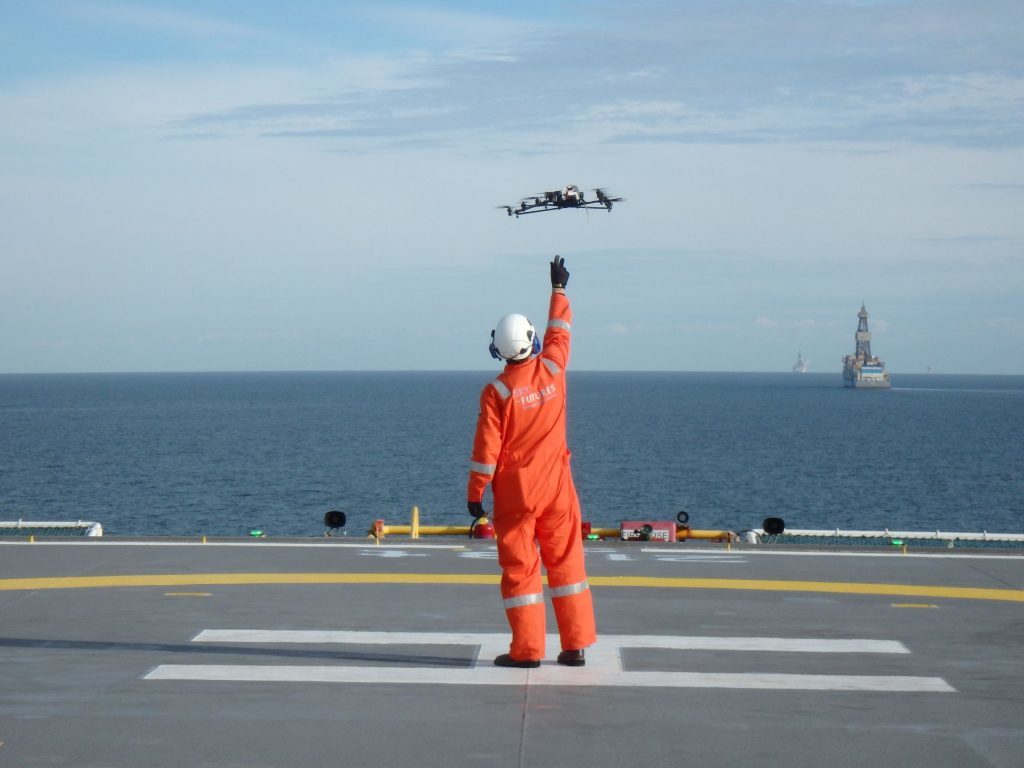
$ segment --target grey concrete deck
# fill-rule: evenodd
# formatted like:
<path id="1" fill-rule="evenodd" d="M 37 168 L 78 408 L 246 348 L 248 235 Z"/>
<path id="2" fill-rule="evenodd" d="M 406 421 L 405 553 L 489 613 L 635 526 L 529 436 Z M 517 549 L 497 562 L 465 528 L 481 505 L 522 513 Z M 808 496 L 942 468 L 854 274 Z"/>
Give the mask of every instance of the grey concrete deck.
<path id="1" fill-rule="evenodd" d="M 379 547 L 365 540 L 151 541 L 0 542 L 0 766 L 75 766 L 81 768 L 156 766 L 565 766 L 920 766 L 1021 766 L 1024 743 L 1024 556 L 986 552 L 849 552 L 694 544 L 657 546 L 601 542 L 588 545 L 588 562 L 601 636 L 582 670 L 554 665 L 557 641 L 549 643 L 548 660 L 539 670 L 501 670 L 489 663 L 507 641 L 493 542 L 413 541 L 396 538 Z"/>

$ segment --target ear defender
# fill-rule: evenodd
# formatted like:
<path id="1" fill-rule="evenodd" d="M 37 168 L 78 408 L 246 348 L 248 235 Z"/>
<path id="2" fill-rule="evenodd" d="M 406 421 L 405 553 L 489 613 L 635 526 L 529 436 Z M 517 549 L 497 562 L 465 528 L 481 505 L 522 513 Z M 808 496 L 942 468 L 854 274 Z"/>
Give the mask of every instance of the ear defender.
<path id="1" fill-rule="evenodd" d="M 537 355 L 541 350 L 541 342 L 539 337 L 532 329 L 526 331 L 527 340 L 532 342 L 530 351 L 530 355 Z M 519 352 L 520 355 L 527 351 L 527 347 L 522 347 Z"/>
<path id="2" fill-rule="evenodd" d="M 491 340 L 489 346 L 489 351 L 493 359 L 503 359 L 498 352 L 494 339 L 495 335 L 495 330 L 491 330 Z"/>

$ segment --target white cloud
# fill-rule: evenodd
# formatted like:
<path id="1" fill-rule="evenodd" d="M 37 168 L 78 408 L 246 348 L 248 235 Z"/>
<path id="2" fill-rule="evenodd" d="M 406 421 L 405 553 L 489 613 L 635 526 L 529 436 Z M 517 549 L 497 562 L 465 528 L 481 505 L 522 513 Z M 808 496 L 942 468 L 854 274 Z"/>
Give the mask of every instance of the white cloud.
<path id="1" fill-rule="evenodd" d="M 200 334 L 196 340 L 202 344 L 229 344 L 251 342 L 271 342 L 294 341 L 301 339 L 303 335 L 296 331 L 283 331 L 250 330 L 238 331 L 209 330 Z"/>
<path id="2" fill-rule="evenodd" d="M 639 326 L 620 323 L 611 323 L 593 328 L 593 335 L 609 334 L 618 337 L 622 337 L 627 336 L 639 330 Z"/>
<path id="3" fill-rule="evenodd" d="M 611 84 L 626 83 L 656 80 L 665 76 L 667 72 L 666 68 L 662 67 L 650 67 L 647 68 L 624 71 L 613 70 L 605 72 L 603 76 L 606 81 Z"/>
<path id="4" fill-rule="evenodd" d="M 763 316 L 755 318 L 754 324 L 760 328 L 777 329 L 802 330 L 813 330 L 832 325 L 831 323 L 824 323 L 818 320 L 810 319 L 779 320 Z"/>
<path id="5" fill-rule="evenodd" d="M 366 18 L 402 30 L 414 39 L 422 38 L 433 43 L 440 42 L 459 46 L 465 44 L 484 47 L 493 47 L 500 43 L 507 44 L 535 39 L 552 27 L 538 18 L 520 15 L 516 17 L 506 15 L 446 9 L 440 7 L 426 8 L 411 5 L 397 6 L 371 6 L 361 13 Z"/>
<path id="6" fill-rule="evenodd" d="M 77 2 L 65 6 L 64 11 L 74 17 L 153 32 L 157 32 L 196 38 L 214 38 L 244 40 L 263 40 L 272 37 L 266 31 L 233 21 L 227 22 L 208 16 L 164 8 L 146 7 L 135 4 L 108 2 Z"/>
<path id="7" fill-rule="evenodd" d="M 271 38 L 243 17 L 121 3 L 85 4 L 73 36 L 49 42 L 68 56 L 23 55 L 0 81 L 0 203 L 7 212 L 0 325 L 24 329 L 27 339 L 74 339 L 76 349 L 54 350 L 45 365 L 92 365 L 88 351 L 129 318 L 143 339 L 180 339 L 170 351 L 154 341 L 146 365 L 216 359 L 211 350 L 276 346 L 250 329 L 295 328 L 297 350 L 284 364 L 409 366 L 407 317 L 424 317 L 449 334 L 477 312 L 488 329 L 494 305 L 533 295 L 536 275 L 522 272 L 523 256 L 543 262 L 556 247 L 576 266 L 581 361 L 594 334 L 630 338 L 629 355 L 596 364 L 768 369 L 793 363 L 768 337 L 822 361 L 848 351 L 862 298 L 893 320 L 870 320 L 889 348 L 918 328 L 919 355 L 940 359 L 943 335 L 934 332 L 929 313 L 954 312 L 977 355 L 990 354 L 989 370 L 1021 370 L 1020 356 L 1007 351 L 1023 332 L 1014 310 L 1024 287 L 1020 194 L 1024 177 L 1024 64 L 1015 24 L 1024 5 L 883 3 L 870 8 L 795 0 L 782 15 L 775 3 L 734 1 L 542 8 L 515 18 L 443 8 L 338 6 L 271 22 L 273 4 L 252 8 Z M 516 221 L 491 207 L 567 183 L 603 187 L 627 200 L 612 213 L 559 212 Z M 337 364 L 316 342 L 364 324 L 372 316 L 380 348 L 364 344 Z M 438 349 L 424 364 L 445 368 L 482 365 L 477 341 Z M 28 344 L 0 338 L 0 358 L 9 369 L 32 369 Z M 112 54 L 75 44 L 99 22 Z M 110 370 L 119 367 L 114 342 L 102 346 Z M 690 353 L 665 357 L 684 334 Z M 398 309 L 379 318 L 383 290 Z M 221 333 L 196 342 L 207 328 Z"/>
<path id="8" fill-rule="evenodd" d="M 1016 317 L 998 317 L 986 320 L 985 325 L 989 328 L 994 330 L 1001 331 L 1013 336 L 1024 337 L 1024 318 Z"/>
<path id="9" fill-rule="evenodd" d="M 603 120 L 627 118 L 631 119 L 644 118 L 678 118 L 685 117 L 688 113 L 684 105 L 680 102 L 660 100 L 620 100 L 613 103 L 593 106 L 579 119 L 586 120 Z"/>
<path id="10" fill-rule="evenodd" d="M 162 111 L 171 129 L 186 136 L 283 134 L 316 137 L 347 132 L 375 135 L 383 143 L 430 135 L 479 150 L 513 142 L 521 148 L 592 151 L 608 142 L 793 142 L 904 141 L 1005 146 L 1024 145 L 1024 78 L 1002 60 L 972 69 L 963 61 L 934 61 L 929 49 L 891 53 L 917 17 L 915 9 L 883 9 L 900 20 L 892 28 L 855 10 L 817 5 L 777 42 L 767 33 L 779 26 L 778 19 L 749 2 L 730 5 L 733 19 L 697 6 L 684 24 L 678 11 L 655 7 L 634 9 L 611 31 L 602 15 L 585 13 L 574 19 L 524 19 L 440 8 L 393 7 L 348 11 L 352 17 L 407 36 L 402 45 L 360 55 L 326 47 L 300 64 L 294 57 L 282 65 L 155 66 L 119 76 L 147 86 L 121 89 L 120 107 L 103 98 L 104 84 L 86 76 L 74 77 L 75 84 L 103 117 L 147 104 Z M 88 3 L 75 12 L 97 20 L 174 33 L 255 40 L 262 30 L 193 13 L 115 3 Z M 405 116 L 428 109 L 460 118 L 425 124 Z M 955 39 L 951 30 L 930 18 L 925 30 L 940 40 Z M 963 48 L 990 27 L 962 23 Z M 686 47 L 711 29 L 723 48 Z M 830 53 L 814 34 L 846 41 L 844 54 Z M 600 59 L 594 59 L 598 27 L 606 34 Z M 610 63 L 622 58 L 641 64 L 617 71 Z M 664 38 L 668 29 L 684 35 L 682 43 Z M 971 18 L 971 13 L 957 7 L 946 11 Z"/>

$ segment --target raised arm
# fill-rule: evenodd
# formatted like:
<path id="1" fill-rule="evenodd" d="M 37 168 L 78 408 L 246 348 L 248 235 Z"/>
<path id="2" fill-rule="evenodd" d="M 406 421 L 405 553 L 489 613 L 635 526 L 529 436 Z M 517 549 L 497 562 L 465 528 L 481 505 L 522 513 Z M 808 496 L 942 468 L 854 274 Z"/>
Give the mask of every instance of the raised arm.
<path id="1" fill-rule="evenodd" d="M 564 258 L 556 256 L 550 265 L 552 292 L 549 306 L 548 321 L 545 333 L 542 356 L 550 359 L 564 370 L 569 363 L 572 314 L 568 298 L 565 293 L 565 287 L 569 278 L 569 274 L 564 265 Z"/>

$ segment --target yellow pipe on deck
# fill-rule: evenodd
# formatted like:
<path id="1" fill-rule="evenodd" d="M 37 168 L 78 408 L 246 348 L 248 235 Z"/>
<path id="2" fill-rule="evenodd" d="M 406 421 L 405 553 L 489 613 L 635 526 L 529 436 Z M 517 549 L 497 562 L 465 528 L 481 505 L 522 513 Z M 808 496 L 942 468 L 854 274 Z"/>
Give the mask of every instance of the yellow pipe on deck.
<path id="1" fill-rule="evenodd" d="M 728 541 L 732 541 L 736 536 L 733 532 L 722 530 L 704 530 L 685 528 L 679 528 L 677 531 L 677 539 L 683 539 L 690 538 L 703 540 Z"/>
<path id="2" fill-rule="evenodd" d="M 679 527 L 677 530 L 677 540 L 684 540 L 688 538 L 703 540 L 722 541 L 730 541 L 734 538 L 735 534 L 730 531 L 718 530 L 704 530 Z M 613 538 L 618 539 L 620 536 L 620 529 L 614 528 L 592 528 L 591 533 L 603 538 Z"/>
<path id="3" fill-rule="evenodd" d="M 418 509 L 414 507 L 415 515 L 413 521 L 415 525 L 387 525 L 378 520 L 366 535 L 380 539 L 389 535 L 406 535 L 416 539 L 422 536 L 469 536 L 470 526 L 440 526 L 420 525 L 418 521 Z M 681 527 L 677 529 L 677 540 L 689 539 L 731 542 L 735 537 L 734 532 L 722 530 L 705 530 Z M 620 535 L 620 528 L 592 528 L 591 533 L 603 538 L 619 539 Z"/>
<path id="4" fill-rule="evenodd" d="M 417 525 L 419 536 L 435 535 L 460 536 L 469 536 L 469 526 L 441 526 Z M 389 535 L 412 535 L 412 525 L 381 525 L 372 527 L 368 532 L 368 536 L 383 538 Z"/>

